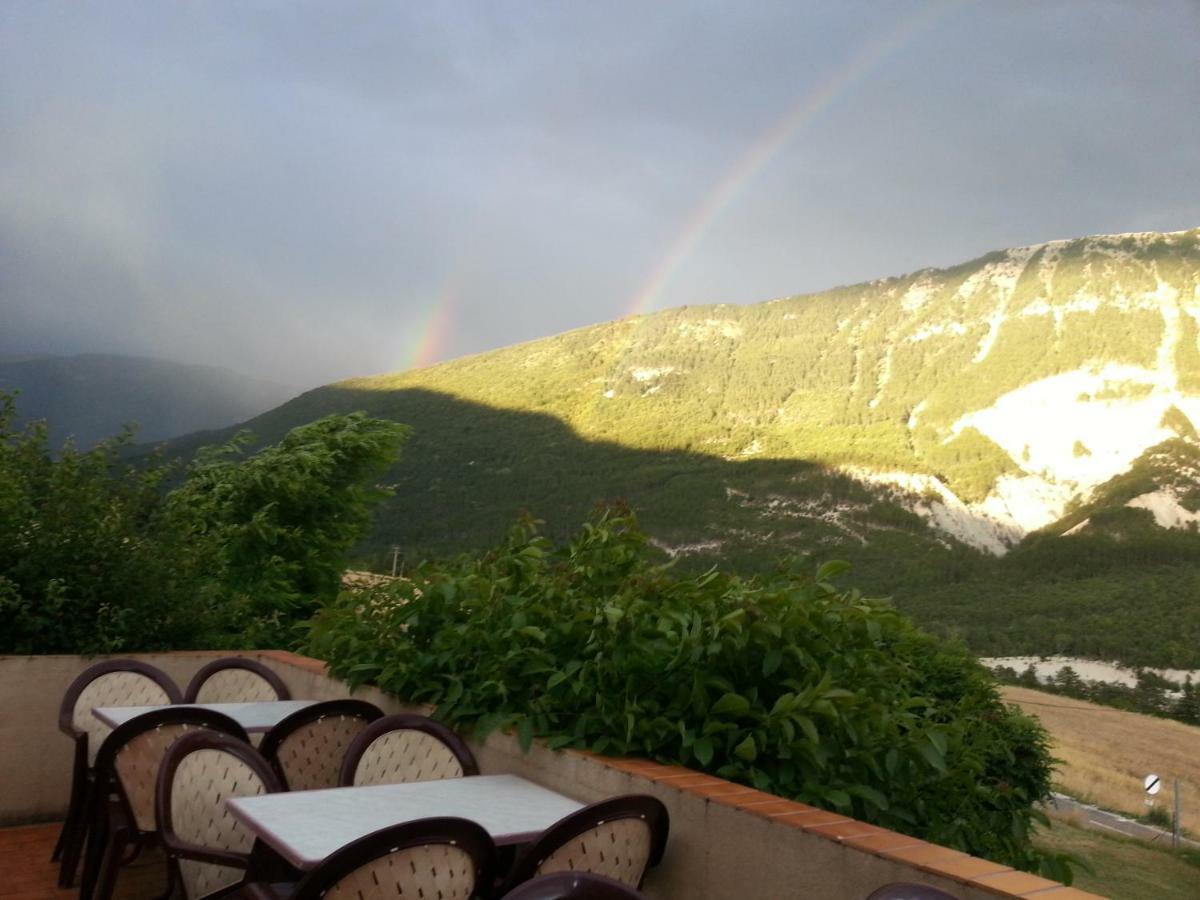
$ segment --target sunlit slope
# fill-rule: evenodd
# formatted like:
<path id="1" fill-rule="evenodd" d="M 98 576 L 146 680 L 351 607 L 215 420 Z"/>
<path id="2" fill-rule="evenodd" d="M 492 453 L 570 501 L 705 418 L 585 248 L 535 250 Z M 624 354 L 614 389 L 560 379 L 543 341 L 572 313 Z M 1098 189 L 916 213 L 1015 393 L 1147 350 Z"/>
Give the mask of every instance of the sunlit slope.
<path id="1" fill-rule="evenodd" d="M 1200 666 L 1200 535 L 1196 531 L 1200 381 L 1200 231 L 1173 234 L 1097 237 L 995 253 L 961 266 L 755 305 L 682 308 L 608 323 L 415 371 L 351 380 L 309 392 L 249 423 L 264 441 L 326 413 L 359 409 L 413 426 L 403 460 L 387 477 L 397 493 L 381 510 L 362 561 L 387 566 L 394 545 L 404 561 L 491 546 L 522 509 L 546 520 L 551 535 L 565 537 L 599 501 L 627 500 L 661 549 L 691 568 L 717 564 L 755 571 L 798 553 L 853 562 L 853 582 L 874 595 L 889 595 L 931 629 L 960 636 L 985 654 L 1064 653 L 1178 667 Z M 195 435 L 180 451 L 222 436 Z"/>
<path id="2" fill-rule="evenodd" d="M 1177 436 L 1194 437 L 1200 413 L 1200 231 L 1092 237 L 997 252 L 963 265 L 749 306 L 690 307 L 618 321 L 417 371 L 346 382 L 347 388 L 384 391 L 421 388 L 504 409 L 550 414 L 584 437 L 644 449 L 681 449 L 728 458 L 800 459 L 856 469 L 863 477 L 885 478 L 931 498 L 925 513 L 981 548 L 999 552 L 1029 531 L 1050 525 L 1095 487 L 1127 471 L 1150 447 Z"/>

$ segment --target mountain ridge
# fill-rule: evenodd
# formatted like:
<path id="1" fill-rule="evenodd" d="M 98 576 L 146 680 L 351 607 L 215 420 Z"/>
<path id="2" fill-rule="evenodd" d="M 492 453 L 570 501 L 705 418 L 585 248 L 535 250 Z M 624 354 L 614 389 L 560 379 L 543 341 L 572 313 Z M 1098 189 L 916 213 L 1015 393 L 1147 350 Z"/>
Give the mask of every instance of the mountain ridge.
<path id="1" fill-rule="evenodd" d="M 1200 536 L 1184 514 L 1200 506 L 1192 488 L 1200 394 L 1200 229 L 1166 235 L 1099 236 L 988 254 L 965 264 L 752 305 L 685 307 L 605 323 L 412 371 L 352 379 L 310 391 L 246 424 L 266 442 L 319 415 L 361 409 L 414 427 L 402 461 L 386 477 L 396 490 L 362 549 L 362 561 L 386 568 L 396 546 L 404 562 L 491 546 L 523 508 L 544 519 L 550 536 L 564 539 L 596 502 L 622 500 L 634 509 L 664 557 L 695 569 L 717 564 L 751 572 L 796 555 L 851 560 L 854 582 L 873 595 L 890 596 L 925 625 L 994 655 L 1043 652 L 1123 659 L 1132 664 L 1200 666 L 1200 571 Z M 1164 530 L 1155 515 L 1167 513 L 1180 528 Z"/>
<path id="2" fill-rule="evenodd" d="M 662 403 L 699 369 L 662 358 L 662 345 L 697 337 L 730 357 L 730 369 L 738 368 L 738 342 L 761 343 L 771 307 L 786 308 L 775 323 L 801 320 L 824 341 L 840 342 L 844 379 L 797 386 L 783 379 L 775 407 L 742 403 L 728 417 L 736 420 L 680 443 L 652 430 L 637 446 L 685 447 L 731 458 L 800 456 L 816 446 L 819 460 L 869 474 L 896 468 L 944 497 L 927 515 L 942 524 L 966 514 L 987 524 L 958 533 L 982 549 L 1001 553 L 1027 533 L 1049 526 L 1093 489 L 1130 467 L 1151 446 L 1177 433 L 1165 420 L 1173 411 L 1193 428 L 1200 419 L 1200 286 L 1200 229 L 1161 234 L 1145 232 L 1052 241 L 983 255 L 970 262 L 757 305 L 686 307 L 586 328 L 408 373 L 349 380 L 345 385 L 384 390 L 408 386 L 447 388 L 457 396 L 517 409 L 540 408 L 557 413 L 585 436 L 628 440 L 631 425 L 653 425 L 626 408 L 616 418 L 574 402 L 570 386 L 557 391 L 557 402 L 529 403 L 543 385 L 531 384 L 517 402 L 506 402 L 489 372 L 484 384 L 472 384 L 471 369 L 543 369 L 564 364 L 547 342 L 560 342 L 566 352 L 604 353 L 604 343 L 626 343 L 608 366 L 593 366 L 588 381 L 598 384 L 593 402 L 627 406 L 630 398 Z M 795 440 L 812 422 L 845 432 L 843 447 Z M 1040 343 L 1064 358 L 1042 369 L 1019 349 Z M 1026 408 L 1044 417 L 1047 427 L 1027 436 L 1020 418 Z M 891 442 L 883 454 L 843 451 L 871 440 Z M 855 399 L 838 416 L 820 408 L 840 403 L 837 392 Z M 674 337 L 654 327 L 668 316 L 676 319 Z M 914 390 L 894 389 L 900 373 L 910 376 Z M 920 370 L 932 361 L 935 379 L 923 385 Z M 1109 427 L 1114 415 L 1133 424 L 1116 432 Z M 729 395 L 729 377 L 716 379 L 720 394 Z M 781 331 L 774 341 L 783 357 L 787 342 Z M 973 405 L 955 403 L 965 386 Z M 766 372 L 767 390 L 781 380 Z M 661 332 L 639 343 L 638 332 Z M 754 427 L 739 430 L 738 415 Z"/>
<path id="3" fill-rule="evenodd" d="M 160 358 L 94 353 L 65 356 L 45 354 L 0 357 L 0 390 L 20 390 L 17 407 L 18 423 L 39 419 L 47 419 L 52 446 L 60 444 L 70 436 L 83 447 L 116 433 L 127 424 L 138 423 L 138 439 L 145 441 L 165 440 L 203 429 L 223 428 L 257 415 L 294 396 L 293 388 L 216 366 L 182 363 Z"/>

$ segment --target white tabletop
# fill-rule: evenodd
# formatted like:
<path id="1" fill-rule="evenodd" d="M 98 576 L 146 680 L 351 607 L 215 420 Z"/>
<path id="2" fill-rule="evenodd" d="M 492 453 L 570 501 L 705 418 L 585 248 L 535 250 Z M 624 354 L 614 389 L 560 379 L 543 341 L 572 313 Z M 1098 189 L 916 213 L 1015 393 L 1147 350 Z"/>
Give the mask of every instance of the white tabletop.
<path id="1" fill-rule="evenodd" d="M 226 800 L 234 816 L 287 860 L 301 870 L 311 869 L 344 845 L 384 827 L 433 816 L 454 816 L 473 820 L 486 829 L 498 845 L 530 841 L 561 818 L 581 808 L 583 804 L 514 775 L 473 776 L 413 783 L 285 792 Z"/>
<path id="2" fill-rule="evenodd" d="M 311 700 L 293 700 L 289 701 L 270 701 L 234 703 L 172 704 L 169 709 L 195 708 L 222 713 L 232 718 L 248 732 L 265 732 L 287 716 L 316 702 Z M 114 728 L 141 714 L 168 707 L 159 705 L 155 706 L 93 707 L 93 715 L 102 722 Z"/>

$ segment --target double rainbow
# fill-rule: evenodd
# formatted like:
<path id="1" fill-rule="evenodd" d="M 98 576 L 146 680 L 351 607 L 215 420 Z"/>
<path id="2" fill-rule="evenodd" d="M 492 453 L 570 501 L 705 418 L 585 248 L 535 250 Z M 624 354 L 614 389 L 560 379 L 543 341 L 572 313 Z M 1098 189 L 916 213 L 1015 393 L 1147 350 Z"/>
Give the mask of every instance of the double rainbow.
<path id="1" fill-rule="evenodd" d="M 969 0 L 933 0 L 900 19 L 887 30 L 865 43 L 816 87 L 807 92 L 755 140 L 689 214 L 683 226 L 625 310 L 624 317 L 640 315 L 652 309 L 666 285 L 691 258 L 719 216 L 747 191 L 753 181 L 801 130 L 893 56 L 949 14 L 966 5 Z M 449 346 L 459 294 L 456 280 L 451 278 L 427 312 L 410 351 L 408 368 L 422 368 L 440 360 Z"/>

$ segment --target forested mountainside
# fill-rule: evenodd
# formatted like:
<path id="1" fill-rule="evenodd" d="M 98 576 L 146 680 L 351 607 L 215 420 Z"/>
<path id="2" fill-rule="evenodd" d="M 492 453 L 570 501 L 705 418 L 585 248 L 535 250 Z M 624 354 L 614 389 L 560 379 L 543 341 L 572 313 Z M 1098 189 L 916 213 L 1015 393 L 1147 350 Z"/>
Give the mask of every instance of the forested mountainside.
<path id="1" fill-rule="evenodd" d="M 380 560 L 394 543 L 407 560 L 484 546 L 523 508 L 564 534 L 600 499 L 628 500 L 664 552 L 694 566 L 720 560 L 752 570 L 794 553 L 853 561 L 854 581 L 873 593 L 889 595 L 936 630 L 958 633 L 983 652 L 1066 652 L 1148 663 L 1200 665 L 1200 554 L 1197 426 L 1200 422 L 1200 235 L 1197 231 L 1099 236 L 999 251 L 958 266 L 746 306 L 687 307 L 616 321 L 419 370 L 347 381 L 310 392 L 249 423 L 265 440 L 326 412 L 360 409 L 411 424 L 415 434 L 393 476 L 397 490 L 365 551 Z"/>
<path id="2" fill-rule="evenodd" d="M 18 409 L 22 420 L 47 419 L 53 446 L 72 436 L 78 446 L 87 447 L 102 438 L 114 435 L 126 424 L 136 423 L 140 440 L 162 440 L 200 430 L 229 426 L 269 409 L 296 394 L 294 389 L 217 367 L 181 364 L 164 360 L 114 355 L 89 354 L 72 356 L 33 356 L 18 358 L 0 358 L 0 391 L 20 390 Z"/>

